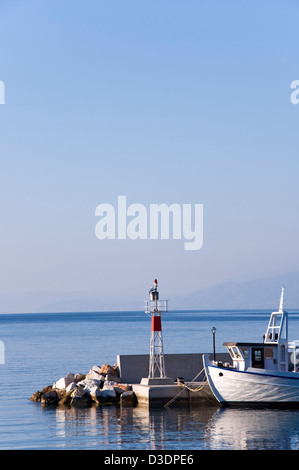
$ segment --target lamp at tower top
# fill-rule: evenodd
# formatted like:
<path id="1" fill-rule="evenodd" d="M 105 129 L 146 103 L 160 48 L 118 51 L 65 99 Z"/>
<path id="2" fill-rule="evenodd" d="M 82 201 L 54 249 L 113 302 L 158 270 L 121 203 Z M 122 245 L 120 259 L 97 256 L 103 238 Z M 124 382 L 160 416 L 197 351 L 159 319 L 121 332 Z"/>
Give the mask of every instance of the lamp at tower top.
<path id="1" fill-rule="evenodd" d="M 152 287 L 148 292 L 150 299 L 145 302 L 146 303 L 145 310 L 146 313 L 152 315 L 159 315 L 161 311 L 162 312 L 167 312 L 168 310 L 168 300 L 159 300 L 158 283 L 157 279 L 155 279 Z"/>
<path id="2" fill-rule="evenodd" d="M 153 286 L 149 291 L 150 300 L 154 301 L 155 300 L 159 300 L 159 293 L 157 289 L 158 287 L 158 282 L 155 278 Z"/>

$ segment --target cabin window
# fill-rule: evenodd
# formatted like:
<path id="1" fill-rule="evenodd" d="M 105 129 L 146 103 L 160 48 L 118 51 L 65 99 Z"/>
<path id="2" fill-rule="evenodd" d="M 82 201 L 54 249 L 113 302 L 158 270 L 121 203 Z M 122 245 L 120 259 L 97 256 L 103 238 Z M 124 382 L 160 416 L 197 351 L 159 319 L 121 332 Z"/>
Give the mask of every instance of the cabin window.
<path id="1" fill-rule="evenodd" d="M 235 358 L 235 355 L 233 349 L 230 347 L 228 347 L 228 350 L 230 354 L 233 359 Z"/>
<path id="2" fill-rule="evenodd" d="M 252 348 L 252 367 L 257 368 L 264 368 L 264 352 L 263 348 Z"/>
<path id="3" fill-rule="evenodd" d="M 231 347 L 229 347 L 227 348 L 229 352 L 231 357 L 234 358 L 234 354 Z"/>
<path id="4" fill-rule="evenodd" d="M 242 357 L 238 348 L 234 346 L 235 347 L 228 347 L 228 350 L 233 360 L 234 359 L 242 359 Z"/>
<path id="5" fill-rule="evenodd" d="M 246 347 L 242 347 L 244 348 L 241 348 L 244 358 L 247 359 L 249 355 L 248 352 L 248 348 Z"/>
<path id="6" fill-rule="evenodd" d="M 233 347 L 232 349 L 235 357 L 238 359 L 241 359 L 241 355 L 237 347 Z"/>
<path id="7" fill-rule="evenodd" d="M 262 358 L 262 355 L 261 350 L 255 350 L 254 353 L 254 359 L 256 362 L 260 362 Z"/>
<path id="8" fill-rule="evenodd" d="M 273 359 L 274 354 L 273 353 L 273 348 L 265 348 L 265 359 Z"/>

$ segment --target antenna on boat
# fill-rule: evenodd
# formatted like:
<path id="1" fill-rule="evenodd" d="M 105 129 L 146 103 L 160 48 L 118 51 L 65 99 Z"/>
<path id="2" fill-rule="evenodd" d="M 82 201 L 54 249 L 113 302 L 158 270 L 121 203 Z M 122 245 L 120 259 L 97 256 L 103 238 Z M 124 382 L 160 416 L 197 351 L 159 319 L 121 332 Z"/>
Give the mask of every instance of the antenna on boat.
<path id="1" fill-rule="evenodd" d="M 279 312 L 279 313 L 283 313 L 283 309 L 284 293 L 284 287 L 282 287 L 281 295 L 280 299 Z"/>

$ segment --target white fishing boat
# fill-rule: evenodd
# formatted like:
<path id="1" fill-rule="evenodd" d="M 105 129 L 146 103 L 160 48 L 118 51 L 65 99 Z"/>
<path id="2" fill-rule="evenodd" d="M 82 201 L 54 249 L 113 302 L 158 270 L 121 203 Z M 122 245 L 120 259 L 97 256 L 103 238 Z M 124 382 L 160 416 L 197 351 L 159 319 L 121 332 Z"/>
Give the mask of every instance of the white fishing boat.
<path id="1" fill-rule="evenodd" d="M 284 289 L 282 287 L 279 310 L 271 314 L 267 329 L 262 343 L 232 342 L 223 343 L 230 355 L 231 363 L 224 363 L 214 360 L 209 360 L 209 355 L 204 355 L 203 359 L 207 380 L 214 395 L 219 402 L 224 405 L 260 404 L 275 405 L 299 405 L 299 361 L 297 357 L 299 353 L 299 341 L 288 342 L 288 313 L 283 309 Z"/>

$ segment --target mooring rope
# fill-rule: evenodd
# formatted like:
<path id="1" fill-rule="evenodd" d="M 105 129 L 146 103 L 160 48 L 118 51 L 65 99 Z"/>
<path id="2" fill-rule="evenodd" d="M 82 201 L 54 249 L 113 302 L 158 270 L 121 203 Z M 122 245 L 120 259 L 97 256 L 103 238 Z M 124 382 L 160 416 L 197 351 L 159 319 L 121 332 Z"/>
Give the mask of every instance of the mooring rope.
<path id="1" fill-rule="evenodd" d="M 207 383 L 207 379 L 202 383 L 204 384 L 197 388 L 192 388 L 185 384 L 187 383 L 178 382 L 178 385 L 182 387 L 182 390 L 179 391 L 177 395 L 164 405 L 165 408 L 169 406 L 171 404 L 182 394 L 185 389 L 187 389 L 193 392 L 196 392 L 202 390 Z M 189 382 L 190 381 L 186 382 L 189 384 L 195 381 L 200 375 L 204 370 L 204 368 Z"/>
<path id="2" fill-rule="evenodd" d="M 191 388 L 189 387 L 185 384 L 183 384 L 179 383 L 180 386 L 182 386 L 192 392 L 197 392 L 203 389 L 207 382 L 207 380 L 205 380 L 203 384 L 204 385 L 202 385 L 197 388 Z"/>

